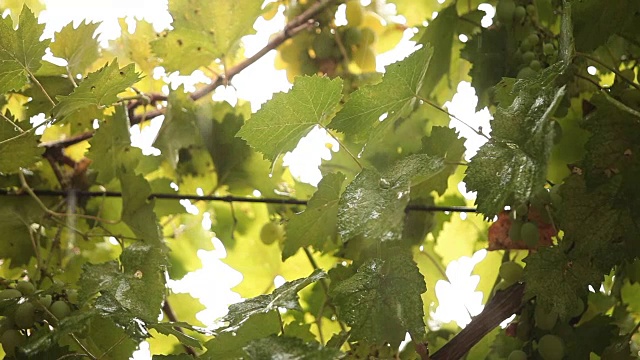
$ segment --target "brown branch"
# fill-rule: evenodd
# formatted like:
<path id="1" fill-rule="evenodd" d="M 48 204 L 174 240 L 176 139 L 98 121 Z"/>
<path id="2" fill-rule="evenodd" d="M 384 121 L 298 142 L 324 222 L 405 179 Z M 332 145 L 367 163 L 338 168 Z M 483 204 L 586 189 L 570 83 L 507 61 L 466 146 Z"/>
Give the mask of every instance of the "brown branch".
<path id="1" fill-rule="evenodd" d="M 270 51 L 275 49 L 287 40 L 297 34 L 314 26 L 315 22 L 311 19 L 316 15 L 336 0 L 321 0 L 310 7 L 304 12 L 290 21 L 283 30 L 270 40 L 267 45 L 252 56 L 226 71 L 226 75 L 219 75 L 209 84 L 193 92 L 190 96 L 192 100 L 197 100 L 212 92 L 219 86 L 226 84 L 236 75 L 254 63 Z M 149 120 L 163 114 L 166 108 L 158 108 L 139 115 L 135 115 L 130 118 L 131 125 L 137 124 L 143 121 Z M 160 101 L 163 98 L 157 97 Z"/>
<path id="2" fill-rule="evenodd" d="M 166 298 L 165 300 L 162 307 L 163 311 L 167 317 L 171 322 L 178 322 L 177 316 L 176 315 L 172 308 Z M 197 356 L 196 352 L 195 351 L 192 347 L 185 344 L 183 344 L 186 353 L 192 356 Z M 181 327 L 175 326 L 174 327 L 175 330 L 181 333 L 185 333 Z"/>
<path id="3" fill-rule="evenodd" d="M 477 343 L 486 335 L 503 321 L 521 309 L 525 284 L 516 284 L 498 293 L 488 302 L 481 314 L 477 316 L 459 333 L 450 341 L 431 356 L 430 360 L 447 360 L 460 359 Z"/>

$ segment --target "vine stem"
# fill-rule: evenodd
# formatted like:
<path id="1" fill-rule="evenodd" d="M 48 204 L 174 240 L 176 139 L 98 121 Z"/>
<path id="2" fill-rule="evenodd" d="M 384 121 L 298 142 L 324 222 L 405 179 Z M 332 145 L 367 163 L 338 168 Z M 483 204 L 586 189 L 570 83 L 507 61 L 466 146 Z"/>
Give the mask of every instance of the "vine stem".
<path id="1" fill-rule="evenodd" d="M 47 92 L 44 87 L 37 79 L 35 76 L 30 70 L 26 69 L 30 77 L 34 82 L 40 89 L 51 104 L 51 105 L 55 107 L 56 104 Z"/>
<path id="2" fill-rule="evenodd" d="M 356 163 L 359 166 L 360 170 L 364 169 L 363 165 L 361 163 L 356 156 L 354 156 L 352 152 L 343 144 L 339 138 L 325 127 L 321 125 L 317 125 L 319 126 L 327 132 L 332 138 L 338 142 L 339 146 L 346 151 L 346 152 Z"/>
<path id="3" fill-rule="evenodd" d="M 639 90 L 640 90 L 640 86 L 629 79 L 628 79 L 618 70 L 610 66 L 599 59 L 595 57 L 585 53 L 580 52 L 576 52 L 576 56 L 579 56 L 592 61 L 600 65 L 606 69 L 614 73 L 630 85 Z"/>
<path id="4" fill-rule="evenodd" d="M 416 98 L 420 100 L 433 107 L 458 121 L 473 131 L 478 135 L 483 137 L 488 140 L 491 140 L 491 138 L 477 129 L 468 124 L 464 121 L 441 107 L 430 100 L 420 96 L 416 96 Z"/>

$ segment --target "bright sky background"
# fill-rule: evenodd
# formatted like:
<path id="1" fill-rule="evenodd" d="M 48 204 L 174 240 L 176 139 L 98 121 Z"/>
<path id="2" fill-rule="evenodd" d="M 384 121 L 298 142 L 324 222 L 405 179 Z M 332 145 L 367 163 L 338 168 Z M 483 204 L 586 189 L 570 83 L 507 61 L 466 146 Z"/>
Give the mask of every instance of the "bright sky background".
<path id="1" fill-rule="evenodd" d="M 130 25 L 134 24 L 132 17 L 148 20 L 159 31 L 169 26 L 171 18 L 167 11 L 167 0 L 44 0 L 48 8 L 40 14 L 40 21 L 46 24 L 45 37 L 52 37 L 53 33 L 72 21 L 77 24 L 85 19 L 94 22 L 103 22 L 98 29 L 100 43 L 119 36 L 118 17 L 128 17 Z M 241 281 L 242 275 L 219 260 L 226 255 L 222 242 L 214 238 L 215 251 L 198 251 L 203 263 L 203 268 L 188 275 L 182 281 L 170 283 L 175 292 L 189 292 L 208 308 L 196 316 L 206 324 L 214 325 L 216 320 L 225 314 L 228 304 L 242 300 L 239 295 L 229 290 Z M 461 327 L 470 322 L 470 315 L 476 315 L 482 311 L 482 294 L 474 291 L 480 278 L 471 275 L 474 266 L 486 256 L 486 251 L 481 250 L 472 257 L 463 257 L 449 264 L 446 273 L 451 282 L 440 281 L 434 288 L 441 304 L 434 313 L 434 319 L 443 322 L 456 321 Z M 212 98 L 218 100 L 226 100 L 233 104 L 238 98 L 250 100 L 254 112 L 276 92 L 286 91 L 292 86 L 288 83 L 284 70 L 274 70 L 275 51 L 272 51 L 232 79 L 233 87 L 217 89 Z M 325 145 L 330 142 L 335 150 L 339 146 L 321 130 L 317 129 L 304 139 L 295 151 L 285 156 L 285 162 L 290 164 L 292 173 L 303 181 L 315 184 L 320 178 L 318 167 L 322 159 L 329 159 L 332 153 Z M 474 91 L 466 81 L 458 85 L 456 96 L 444 105 L 450 112 L 467 123 L 482 126 L 483 132 L 488 133 L 490 115 L 486 109 L 478 113 L 474 111 L 477 101 Z M 284 16 L 281 11 L 270 21 L 258 20 L 254 26 L 259 33 L 243 39 L 247 56 L 251 55 L 266 44 L 270 35 L 280 30 L 284 23 Z M 132 129 L 132 142 L 148 153 L 153 153 L 151 146 L 154 136 L 162 122 L 162 117 L 152 120 L 152 126 L 146 127 L 141 133 L 137 126 Z M 405 37 L 396 51 L 378 55 L 378 71 L 384 71 L 384 66 L 403 58 L 414 50 L 414 43 L 408 40 L 412 35 L 411 30 L 407 30 Z M 467 127 L 454 119 L 450 125 L 457 129 L 463 137 L 467 138 L 467 159 L 473 155 L 485 140 Z M 135 355 L 135 360 L 151 358 L 147 344 L 143 343 Z M 494 12 L 491 6 L 483 4 L 479 7 L 489 14 L 483 21 L 483 26 L 489 26 Z M 185 82 L 188 90 L 193 88 L 193 82 L 184 77 L 168 76 L 170 82 Z M 210 217 L 206 214 L 203 224 L 207 229 L 210 225 Z M 344 17 L 344 8 L 338 12 L 337 21 Z M 278 287 L 283 281 L 281 277 L 273 280 Z M 208 287 L 196 286 L 206 282 Z M 387 10 L 394 11 L 393 5 Z"/>

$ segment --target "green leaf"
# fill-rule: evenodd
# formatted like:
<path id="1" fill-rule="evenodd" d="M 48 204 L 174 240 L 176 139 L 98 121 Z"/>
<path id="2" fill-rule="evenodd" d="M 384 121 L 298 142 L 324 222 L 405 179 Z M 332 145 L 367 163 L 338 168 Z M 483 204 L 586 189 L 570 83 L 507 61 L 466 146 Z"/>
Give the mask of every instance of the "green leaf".
<path id="1" fill-rule="evenodd" d="M 431 1 L 423 1 L 417 2 L 410 0 L 391 0 L 390 2 L 395 4 L 400 15 L 404 16 L 407 20 L 407 25 L 411 26 L 416 25 L 421 25 L 425 21 L 430 18 L 435 11 L 439 11 L 440 7 L 438 3 Z"/>
<path id="2" fill-rule="evenodd" d="M 147 199 L 151 193 L 151 188 L 149 184 L 142 175 L 134 175 L 133 173 L 121 171 L 118 177 L 122 186 L 122 199 L 123 203 L 121 219 L 134 233 L 139 239 L 156 246 L 161 244 L 157 218 L 153 210 L 155 201 Z"/>
<path id="3" fill-rule="evenodd" d="M 243 348 L 248 356 L 247 359 L 261 360 L 262 359 L 288 359 L 311 360 L 331 360 L 343 358 L 341 352 L 337 349 L 327 348 L 316 342 L 306 343 L 302 340 L 297 338 L 291 337 L 271 335 L 271 336 L 255 340 Z"/>
<path id="4" fill-rule="evenodd" d="M 202 143 L 196 121 L 196 107 L 192 99 L 184 92 L 182 86 L 175 91 L 170 92 L 167 102 L 167 106 L 165 118 L 154 142 L 153 146 L 157 148 L 162 152 L 162 156 L 168 159 L 171 164 L 174 168 L 177 166 L 179 150 L 183 148 L 187 148 L 193 145 L 199 145 Z"/>
<path id="5" fill-rule="evenodd" d="M 312 274 L 307 277 L 288 282 L 277 288 L 270 295 L 261 295 L 230 306 L 228 314 L 222 319 L 229 324 L 225 327 L 225 331 L 235 331 L 254 314 L 265 313 L 275 311 L 279 308 L 283 308 L 291 310 L 301 310 L 297 293 L 308 285 L 326 277 L 326 274 L 320 270 L 315 270 Z"/>
<path id="6" fill-rule="evenodd" d="M 18 124 L 5 115 L 0 115 L 0 154 L 4 154 L 0 158 L 0 173 L 9 174 L 18 172 L 22 168 L 28 168 L 42 159 L 43 148 L 39 147 L 37 137 L 33 131 L 26 131 L 21 129 Z M 14 156 L 7 156 L 10 154 Z"/>
<path id="7" fill-rule="evenodd" d="M 640 11 L 640 3 L 635 1 L 617 0 L 607 1 L 606 3 L 596 0 L 585 0 L 572 3 L 573 11 L 572 17 L 574 29 L 575 46 L 577 51 L 587 52 L 594 50 L 600 45 L 605 43 L 611 35 L 620 32 L 628 25 L 634 21 L 632 16 L 627 16 Z M 594 28 L 593 24 L 601 24 Z"/>
<path id="8" fill-rule="evenodd" d="M 25 6 L 21 12 L 18 25 L 18 29 L 14 30 L 13 24 L 10 17 L 0 18 L 0 93 L 5 93 L 12 90 L 17 90 L 28 84 L 28 77 L 33 75 L 41 66 L 41 60 L 45 53 L 46 48 L 49 46 L 50 40 L 40 40 L 45 26 L 44 24 L 38 24 L 37 20 L 31 10 Z"/>
<path id="9" fill-rule="evenodd" d="M 116 176 L 116 172 L 120 169 L 135 169 L 142 155 L 141 150 L 131 146 L 128 117 L 123 106 L 118 106 L 114 114 L 105 121 L 101 123 L 94 136 L 90 141 L 91 148 L 88 152 L 87 157 L 92 160 L 92 168 L 99 172 L 96 180 L 100 183 L 106 185 Z"/>
<path id="10" fill-rule="evenodd" d="M 86 69 L 98 59 L 99 55 L 99 51 L 98 42 L 94 35 L 99 25 L 98 23 L 90 23 L 84 22 L 74 28 L 72 23 L 68 24 L 55 34 L 55 41 L 51 44 L 50 48 L 53 55 L 66 60 L 69 73 L 73 75 L 83 74 Z"/>
<path id="11" fill-rule="evenodd" d="M 184 74 L 189 74 L 200 67 L 207 66 L 217 58 L 234 57 L 241 37 L 255 32 L 252 26 L 256 19 L 260 15 L 262 2 L 257 0 L 244 0 L 228 2 L 202 2 L 194 0 L 184 1 L 170 0 L 169 5 L 169 10 L 173 18 L 173 29 L 151 43 L 154 52 L 163 60 L 162 64 L 169 72 L 178 71 Z"/>
<path id="12" fill-rule="evenodd" d="M 438 156 L 443 158 L 446 164 L 444 169 L 436 175 L 416 186 L 412 188 L 412 192 L 430 194 L 433 190 L 442 196 L 447 189 L 449 177 L 454 174 L 465 152 L 464 138 L 459 137 L 456 131 L 450 128 L 437 126 L 432 128 L 430 136 L 422 139 L 422 149 L 418 152 L 434 156 Z"/>
<path id="13" fill-rule="evenodd" d="M 10 259 L 9 267 L 19 267 L 28 264 L 34 254 L 34 250 L 31 244 L 30 225 L 37 222 L 44 215 L 43 211 L 35 201 L 30 199 L 8 198 L 3 198 L 0 210 L 0 233 L 3 234 L 2 245 L 0 248 L 0 259 Z"/>
<path id="14" fill-rule="evenodd" d="M 382 173 L 375 170 L 364 169 L 348 186 L 340 198 L 338 212 L 338 229 L 344 242 L 358 235 L 363 235 L 367 238 L 377 241 L 397 240 L 401 234 L 405 215 L 405 208 L 410 199 L 410 186 L 429 179 L 440 172 L 444 167 L 442 159 L 424 154 L 415 154 L 399 160 Z"/>
<path id="15" fill-rule="evenodd" d="M 175 327 L 184 325 L 181 323 L 170 323 L 162 322 L 164 323 L 148 324 L 148 328 L 154 329 L 160 333 L 166 335 L 171 335 L 177 338 L 183 345 L 195 348 L 201 349 L 202 345 L 198 340 L 186 334 L 182 331 L 180 331 Z"/>
<path id="16" fill-rule="evenodd" d="M 138 242 L 126 247 L 121 256 L 122 270 L 116 261 L 99 264 L 85 264 L 79 283 L 79 298 L 82 303 L 95 294 L 101 292 L 96 308 L 100 309 L 105 315 L 114 316 L 117 322 L 127 326 L 137 318 L 149 322 L 156 322 L 158 317 L 165 290 L 164 281 L 164 272 L 166 265 L 166 257 L 162 248 Z"/>
<path id="17" fill-rule="evenodd" d="M 544 247 L 524 259 L 526 265 L 524 276 L 526 285 L 524 298 L 536 297 L 536 303 L 544 308 L 557 313 L 562 319 L 567 319 L 577 305 L 580 298 L 588 294 L 588 285 L 600 286 L 603 276 L 601 271 L 593 268 L 586 258 L 567 255 L 561 247 Z"/>
<path id="18" fill-rule="evenodd" d="M 326 77 L 313 76 L 309 77 L 305 76 L 297 78 L 292 89 L 287 93 L 281 93 L 277 94 L 249 119 L 236 135 L 246 140 L 248 144 L 263 154 L 266 159 L 274 161 L 277 156 L 295 148 L 299 141 L 303 137 L 316 126 L 325 126 L 334 114 L 341 97 L 342 81 L 339 77 L 333 80 Z"/>
<path id="19" fill-rule="evenodd" d="M 241 359 L 245 354 L 242 348 L 253 340 L 268 337 L 269 335 L 276 334 L 280 331 L 280 321 L 276 312 L 272 311 L 267 313 L 257 313 L 251 316 L 243 323 L 241 327 L 234 332 L 223 332 L 219 334 L 213 339 L 208 341 L 205 345 L 207 352 L 201 357 L 206 360 L 229 359 Z"/>
<path id="20" fill-rule="evenodd" d="M 371 259 L 364 263 L 353 276 L 339 283 L 330 291 L 338 310 L 338 314 L 351 328 L 351 340 L 363 340 L 374 343 L 381 342 L 387 342 L 394 346 L 400 343 L 405 337 L 406 332 L 410 333 L 414 341 L 418 341 L 426 335 L 423 319 L 424 314 L 421 294 L 427 290 L 424 280 L 410 254 L 396 249 L 386 260 L 378 259 Z"/>
<path id="21" fill-rule="evenodd" d="M 432 48 L 425 46 L 402 60 L 388 66 L 381 82 L 374 85 L 363 86 L 354 92 L 329 125 L 329 127 L 342 132 L 358 144 L 364 143 L 369 137 L 373 130 L 385 124 L 393 123 L 397 118 L 404 115 L 411 110 L 420 91 L 433 52 Z M 386 118 L 381 123 L 379 119 L 386 113 Z"/>
<path id="22" fill-rule="evenodd" d="M 433 55 L 424 79 L 424 86 L 427 95 L 430 95 L 435 89 L 440 80 L 446 75 L 448 75 L 451 62 L 453 43 L 458 21 L 458 16 L 456 8 L 456 3 L 453 4 L 438 12 L 438 16 L 430 22 L 419 42 L 424 45 L 433 47 Z"/>
<path id="23" fill-rule="evenodd" d="M 495 118 L 492 122 L 492 137 L 473 158 L 467 170 L 465 180 L 469 191 L 477 191 L 477 202 L 478 210 L 488 217 L 494 217 L 507 205 L 523 203 L 532 195 L 534 191 L 543 187 L 546 181 L 547 166 L 553 144 L 554 131 L 551 117 L 566 89 L 561 83 L 561 74 L 565 68 L 565 64 L 559 63 L 545 69 L 537 76 L 530 80 L 520 80 L 515 83 L 510 93 L 517 94 L 512 104 L 500 104 L 495 113 Z"/>
<path id="24" fill-rule="evenodd" d="M 337 230 L 337 221 L 338 205 L 342 184 L 346 177 L 340 173 L 336 174 L 328 174 L 319 182 L 317 191 L 310 199 L 304 212 L 294 215 L 287 224 L 286 238 L 282 254 L 283 260 L 293 255 L 300 248 L 312 245 L 315 249 L 322 250 L 326 243 L 335 237 Z"/>
<path id="25" fill-rule="evenodd" d="M 112 105 L 118 101 L 117 95 L 140 80 L 139 74 L 135 72 L 135 64 L 130 64 L 120 69 L 117 60 L 113 60 L 110 64 L 107 64 L 100 69 L 87 75 L 87 76 L 69 96 L 57 96 L 58 104 L 53 108 L 53 113 L 56 118 L 61 118 L 86 108 L 96 108 L 101 109 Z"/>
<path id="26" fill-rule="evenodd" d="M 88 325 L 97 314 L 95 310 L 83 310 L 74 312 L 68 316 L 60 320 L 57 325 L 55 331 L 42 331 L 34 333 L 27 344 L 21 347 L 21 351 L 27 356 L 31 358 L 42 358 L 48 356 L 53 348 L 57 345 L 59 341 L 65 338 L 69 333 L 85 331 L 88 327 Z"/>

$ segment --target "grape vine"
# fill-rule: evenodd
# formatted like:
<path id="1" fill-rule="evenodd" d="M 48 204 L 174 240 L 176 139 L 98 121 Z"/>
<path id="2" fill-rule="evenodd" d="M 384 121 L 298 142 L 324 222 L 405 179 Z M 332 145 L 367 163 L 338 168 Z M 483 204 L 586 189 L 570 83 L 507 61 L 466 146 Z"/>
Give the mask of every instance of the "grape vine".
<path id="1" fill-rule="evenodd" d="M 168 1 L 171 28 L 158 32 L 145 20 L 120 21 L 121 35 L 104 46 L 97 41 L 98 23 L 68 24 L 47 39 L 38 15 L 45 7 L 37 0 L 0 2 L 0 153 L 0 352 L 7 359 L 127 359 L 146 341 L 154 359 L 522 359 L 632 359 L 640 352 L 640 222 L 639 163 L 640 123 L 640 2 L 620 0 L 489 0 L 496 13 L 490 22 L 481 1 L 325 0 Z M 195 316 L 206 308 L 196 289 L 183 294 L 170 285 L 208 268 L 199 254 L 216 249 L 224 263 L 244 276 L 232 290 L 242 297 L 214 322 Z M 292 88 L 275 95 L 255 112 L 244 98 L 233 105 L 210 96 L 221 86 L 234 86 L 234 78 L 274 50 L 274 69 L 283 70 Z M 465 327 L 439 320 L 440 286 L 457 284 L 450 271 L 471 255 L 479 261 L 471 272 L 485 308 Z M 282 158 L 306 136 L 319 129 L 339 145 L 320 166 L 321 178 L 316 187 L 296 180 Z M 451 114 L 444 104 L 453 98 L 459 81 L 469 81 L 478 96 L 477 110 L 487 108 L 493 117 L 489 131 Z M 244 56 L 243 37 L 253 34 L 257 21 L 283 21 L 281 28 L 251 57 Z M 146 155 L 131 143 L 131 126 L 145 127 L 158 116 L 163 120 L 153 143 L 161 155 Z M 188 76 L 198 70 L 209 78 L 192 92 L 154 75 L 159 71 Z M 484 143 L 473 157 L 465 156 L 465 140 L 453 126 L 452 118 L 483 137 Z M 383 67 L 379 55 L 406 47 L 408 34 L 417 45 L 403 58 Z M 229 279 L 216 272 L 197 287 L 215 289 Z M 469 201 L 458 185 L 462 183 L 476 198 Z M 45 53 L 65 61 L 50 63 Z"/>

